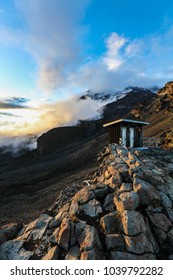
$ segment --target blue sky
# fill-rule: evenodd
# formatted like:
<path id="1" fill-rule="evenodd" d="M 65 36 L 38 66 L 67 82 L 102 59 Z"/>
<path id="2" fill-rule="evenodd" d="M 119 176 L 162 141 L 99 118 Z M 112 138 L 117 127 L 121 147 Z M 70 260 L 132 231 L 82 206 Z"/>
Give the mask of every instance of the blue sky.
<path id="1" fill-rule="evenodd" d="M 60 120 L 56 113 L 58 107 L 60 112 L 69 111 L 71 97 L 90 89 L 97 91 L 110 91 L 119 90 L 129 86 L 151 87 L 156 85 L 163 86 L 165 82 L 173 79 L 173 2 L 169 0 L 120 0 L 27 0 L 0 0 L 0 105 L 1 121 L 0 132 L 5 129 L 2 124 L 8 125 L 8 134 L 12 126 L 17 132 L 15 125 L 18 124 L 18 130 L 22 130 L 25 122 L 25 127 L 30 127 L 30 118 L 32 114 L 32 125 L 38 126 L 38 122 L 41 117 L 46 117 L 50 113 L 47 128 L 57 123 L 74 119 L 74 113 Z M 8 100 L 16 100 L 15 98 L 26 98 L 27 102 L 22 103 L 22 108 L 16 108 L 17 112 L 7 108 Z M 43 115 L 43 111 L 48 113 Z"/>

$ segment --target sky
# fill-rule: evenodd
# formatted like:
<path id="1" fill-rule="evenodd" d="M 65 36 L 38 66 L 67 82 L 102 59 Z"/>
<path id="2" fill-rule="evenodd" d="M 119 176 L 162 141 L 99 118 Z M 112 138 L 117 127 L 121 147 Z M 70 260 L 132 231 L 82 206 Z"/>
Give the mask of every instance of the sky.
<path id="1" fill-rule="evenodd" d="M 78 102 L 78 96 L 89 89 L 95 92 L 111 92 L 123 89 L 128 86 L 152 87 L 157 86 L 162 87 L 168 81 L 173 79 L 173 2 L 169 0 L 120 0 L 27 0 L 0 0 L 0 145 L 5 137 L 18 136 L 22 137 L 31 134 L 39 134 L 53 127 L 61 125 L 74 124 L 80 119 L 90 118 L 96 116 L 100 105 L 89 100 Z"/>

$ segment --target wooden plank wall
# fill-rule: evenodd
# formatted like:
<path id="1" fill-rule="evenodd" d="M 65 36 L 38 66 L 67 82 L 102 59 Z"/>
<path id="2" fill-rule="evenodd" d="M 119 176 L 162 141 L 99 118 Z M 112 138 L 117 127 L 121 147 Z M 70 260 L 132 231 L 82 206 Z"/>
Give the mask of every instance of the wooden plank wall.
<path id="1" fill-rule="evenodd" d="M 112 144 L 110 143 L 115 143 L 119 144 L 120 132 L 120 124 L 115 124 L 117 125 L 113 125 L 109 127 L 109 143 Z"/>

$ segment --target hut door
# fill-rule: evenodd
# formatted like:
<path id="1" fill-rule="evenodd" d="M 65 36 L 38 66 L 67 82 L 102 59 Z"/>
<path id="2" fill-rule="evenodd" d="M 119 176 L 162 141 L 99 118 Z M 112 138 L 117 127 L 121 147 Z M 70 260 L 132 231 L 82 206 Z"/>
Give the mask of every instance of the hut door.
<path id="1" fill-rule="evenodd" d="M 126 146 L 126 142 L 127 138 L 126 140 L 127 131 L 126 127 L 122 127 L 121 129 L 122 135 L 122 145 L 125 146 Z"/>
<path id="2" fill-rule="evenodd" d="M 134 147 L 134 128 L 132 128 L 134 127 L 130 128 L 130 147 Z"/>

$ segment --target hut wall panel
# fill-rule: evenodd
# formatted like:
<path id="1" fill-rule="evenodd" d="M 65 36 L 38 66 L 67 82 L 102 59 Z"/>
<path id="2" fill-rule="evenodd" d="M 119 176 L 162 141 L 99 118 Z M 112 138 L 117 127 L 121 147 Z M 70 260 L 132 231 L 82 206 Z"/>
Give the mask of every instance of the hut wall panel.
<path id="1" fill-rule="evenodd" d="M 109 128 L 109 143 L 115 143 L 119 144 L 120 130 L 119 132 L 120 128 L 120 125 L 114 125 L 110 127 Z"/>

